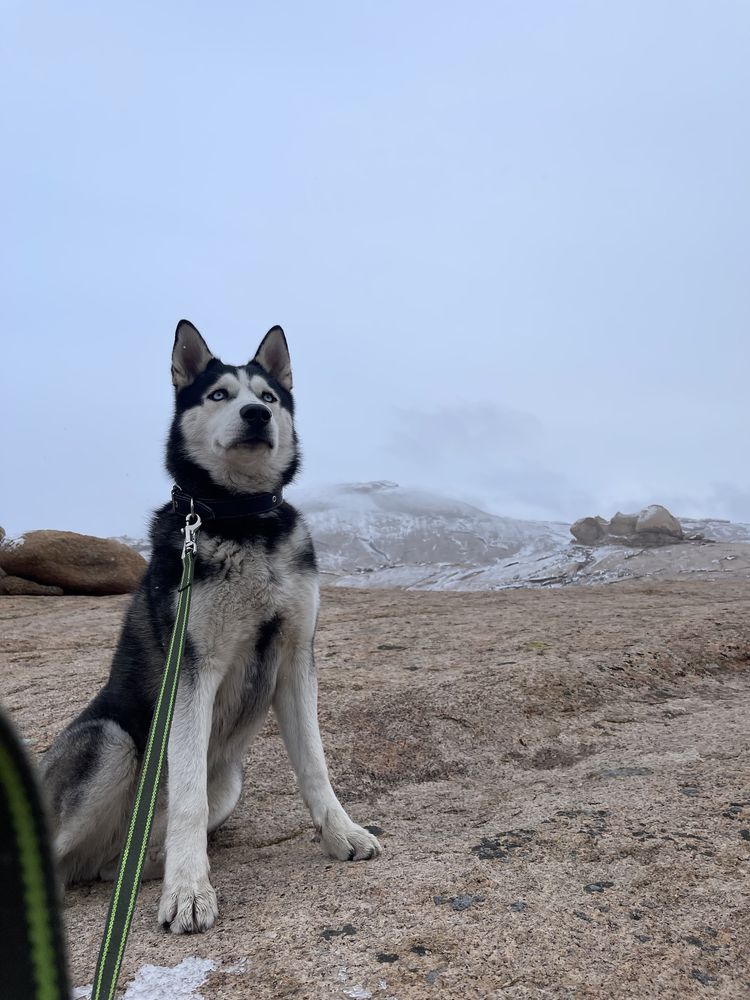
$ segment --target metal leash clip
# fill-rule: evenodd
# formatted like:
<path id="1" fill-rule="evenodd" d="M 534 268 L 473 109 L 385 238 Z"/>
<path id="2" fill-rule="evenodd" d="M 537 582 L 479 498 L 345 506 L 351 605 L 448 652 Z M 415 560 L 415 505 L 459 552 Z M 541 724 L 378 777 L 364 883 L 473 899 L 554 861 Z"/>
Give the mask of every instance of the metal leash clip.
<path id="1" fill-rule="evenodd" d="M 200 516 L 195 513 L 192 498 L 191 499 L 191 511 L 186 517 L 185 522 L 185 526 L 182 530 L 184 537 L 184 543 L 182 553 L 183 558 L 188 551 L 195 556 L 197 552 L 197 535 L 202 523 Z"/>

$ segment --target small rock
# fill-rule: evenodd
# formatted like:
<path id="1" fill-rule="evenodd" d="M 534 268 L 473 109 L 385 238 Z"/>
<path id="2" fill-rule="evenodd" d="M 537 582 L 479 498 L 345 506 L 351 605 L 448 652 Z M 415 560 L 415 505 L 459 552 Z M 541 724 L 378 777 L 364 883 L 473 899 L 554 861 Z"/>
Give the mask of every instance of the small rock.
<path id="1" fill-rule="evenodd" d="M 618 767 L 597 772 L 599 777 L 613 777 L 615 778 L 644 775 L 649 775 L 653 774 L 653 770 L 647 767 Z"/>
<path id="2" fill-rule="evenodd" d="M 456 912 L 460 912 L 469 908 L 474 905 L 485 901 L 485 896 L 480 896 L 461 895 L 451 899 L 450 901 L 451 909 Z"/>
<path id="3" fill-rule="evenodd" d="M 526 908 L 526 902 L 521 900 L 517 900 L 510 904 L 509 909 L 514 912 L 523 912 Z"/>
<path id="4" fill-rule="evenodd" d="M 393 963 L 397 961 L 400 956 L 396 953 L 376 953 L 376 960 L 381 963 Z"/>
<path id="5" fill-rule="evenodd" d="M 744 829 L 744 828 L 739 831 L 740 838 L 746 841 L 750 841 L 750 829 Z"/>
<path id="6" fill-rule="evenodd" d="M 326 940 L 330 940 L 335 937 L 342 936 L 351 936 L 356 934 L 356 929 L 351 923 L 346 923 L 340 928 L 326 928 L 321 932 L 320 937 Z"/>
<path id="7" fill-rule="evenodd" d="M 585 912 L 581 911 L 573 911 L 573 915 L 587 922 L 593 922 L 592 918 L 588 916 Z"/>
<path id="8" fill-rule="evenodd" d="M 367 825 L 363 828 L 375 836 L 379 836 L 383 834 L 383 829 L 379 826 L 375 824 L 370 824 L 372 825 Z"/>
<path id="9" fill-rule="evenodd" d="M 410 950 L 413 953 L 419 956 L 425 956 L 427 953 L 427 948 L 422 945 L 413 945 Z"/>
<path id="10" fill-rule="evenodd" d="M 509 860 L 512 856 L 512 852 L 518 849 L 528 848 L 533 839 L 535 831 L 526 829 L 505 831 L 492 838 L 483 837 L 478 844 L 472 846 L 469 851 L 481 860 Z"/>
<path id="11" fill-rule="evenodd" d="M 449 903 L 452 910 L 459 912 L 467 909 L 474 905 L 485 901 L 485 897 L 481 896 L 461 895 L 453 897 L 448 897 L 441 895 L 434 895 L 433 900 L 436 905 L 443 905 Z"/>
<path id="12" fill-rule="evenodd" d="M 634 934 L 635 937 L 639 942 L 644 943 L 651 941 L 652 939 L 650 936 L 642 934 Z"/>
<path id="13" fill-rule="evenodd" d="M 717 945 L 707 945 L 699 938 L 693 935 L 690 935 L 685 937 L 686 942 L 699 948 L 705 953 L 712 954 L 718 951 L 719 949 Z"/>
<path id="14" fill-rule="evenodd" d="M 601 893 L 607 888 L 614 887 L 614 882 L 608 881 L 602 881 L 600 882 L 595 882 L 585 885 L 584 886 L 584 891 L 588 893 Z"/>
<path id="15" fill-rule="evenodd" d="M 718 978 L 700 970 L 694 968 L 691 972 L 691 977 L 705 985 L 712 985 L 718 983 Z"/>
<path id="16" fill-rule="evenodd" d="M 9 596 L 60 596 L 64 593 L 62 587 L 41 584 L 13 575 L 7 575 L 0 569 L 0 595 Z"/>

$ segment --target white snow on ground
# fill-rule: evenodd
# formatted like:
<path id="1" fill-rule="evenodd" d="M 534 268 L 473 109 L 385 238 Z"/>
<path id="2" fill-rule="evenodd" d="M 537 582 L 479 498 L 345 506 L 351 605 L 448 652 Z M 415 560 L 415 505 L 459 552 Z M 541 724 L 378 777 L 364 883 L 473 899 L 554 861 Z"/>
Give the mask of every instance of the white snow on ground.
<path id="1" fill-rule="evenodd" d="M 314 539 L 323 583 L 336 586 L 383 587 L 436 590 L 479 590 L 611 582 L 631 577 L 655 576 L 664 578 L 685 573 L 750 572 L 750 525 L 714 519 L 680 519 L 686 537 L 701 536 L 703 540 L 648 549 L 613 545 L 592 547 L 580 545 L 572 537 L 567 523 L 517 520 L 489 514 L 467 503 L 422 490 L 405 488 L 382 481 L 305 489 L 289 488 L 288 499 L 303 512 Z M 127 542 L 148 557 L 147 542 L 123 538 Z"/>
<path id="2" fill-rule="evenodd" d="M 701 534 L 706 539 L 719 542 L 731 542 L 750 543 L 750 524 L 738 523 L 725 520 L 711 519 L 678 518 L 687 537 L 696 534 Z"/>
<path id="3" fill-rule="evenodd" d="M 187 957 L 178 965 L 172 968 L 147 965 L 141 967 L 125 992 L 123 1000 L 186 1000 L 204 1000 L 203 995 L 195 991 L 205 982 L 209 973 L 216 968 L 216 963 L 211 960 Z M 73 1000 L 86 1000 L 91 996 L 92 986 L 73 989 Z"/>

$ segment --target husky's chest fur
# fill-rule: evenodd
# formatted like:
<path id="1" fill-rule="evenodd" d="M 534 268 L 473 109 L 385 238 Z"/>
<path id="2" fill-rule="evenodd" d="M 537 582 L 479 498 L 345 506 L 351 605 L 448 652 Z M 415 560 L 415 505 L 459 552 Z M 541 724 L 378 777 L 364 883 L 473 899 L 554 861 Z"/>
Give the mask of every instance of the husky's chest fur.
<path id="1" fill-rule="evenodd" d="M 307 532 L 298 526 L 292 535 L 271 551 L 263 540 L 238 540 L 207 536 L 199 539 L 198 578 L 194 586 L 188 635 L 202 668 L 217 673 L 219 683 L 212 718 L 212 752 L 221 753 L 223 744 L 235 737 L 244 739 L 255 720 L 263 718 L 271 701 L 284 648 L 300 641 L 312 642 L 318 606 L 317 574 L 300 575 L 297 565 L 299 551 L 307 542 Z"/>
<path id="2" fill-rule="evenodd" d="M 284 572 L 284 560 L 277 555 L 272 558 L 261 542 L 226 540 L 216 537 L 204 537 L 199 540 L 197 579 L 193 589 L 189 635 L 199 655 L 209 661 L 214 669 L 220 669 L 220 664 L 227 659 L 232 659 L 254 643 L 260 626 L 284 609 L 292 595 L 294 583 Z"/>

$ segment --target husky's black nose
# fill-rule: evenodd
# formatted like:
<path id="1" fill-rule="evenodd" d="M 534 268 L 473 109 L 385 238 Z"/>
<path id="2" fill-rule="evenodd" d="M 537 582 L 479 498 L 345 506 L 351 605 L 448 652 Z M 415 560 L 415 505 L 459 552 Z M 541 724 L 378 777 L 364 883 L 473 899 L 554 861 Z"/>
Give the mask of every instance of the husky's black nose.
<path id="1" fill-rule="evenodd" d="M 249 404 L 240 409 L 240 415 L 252 430 L 261 430 L 271 419 L 271 411 L 265 406 L 258 404 Z"/>

